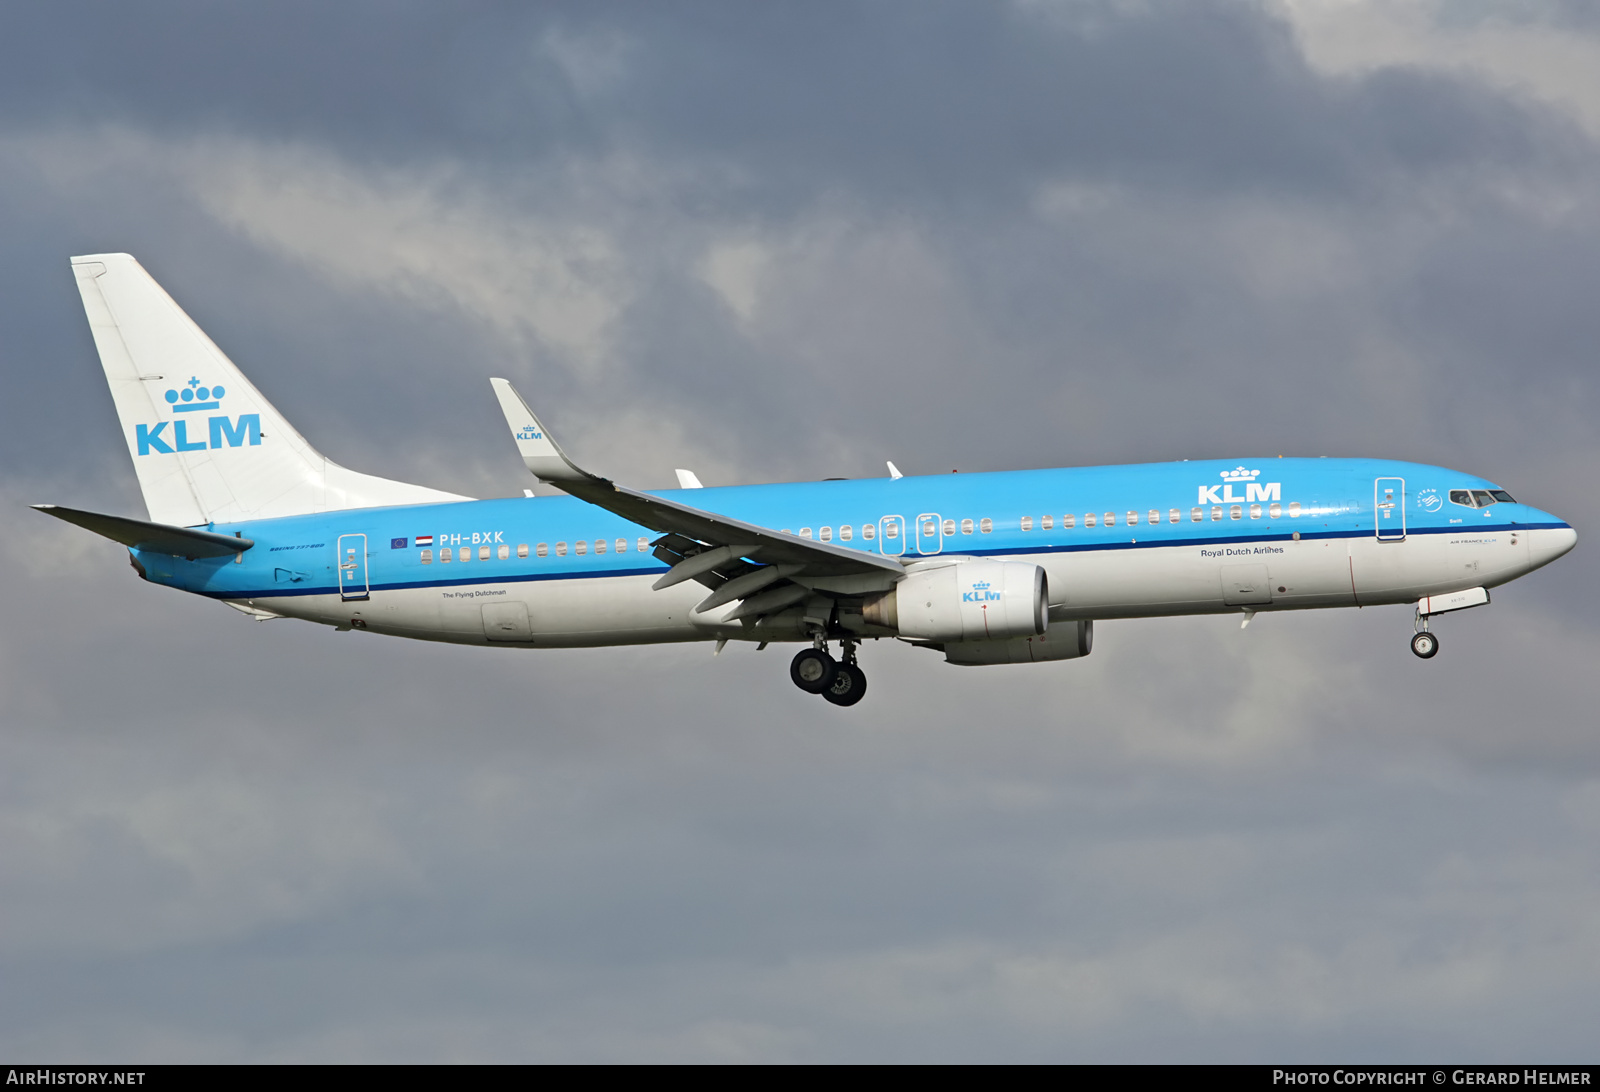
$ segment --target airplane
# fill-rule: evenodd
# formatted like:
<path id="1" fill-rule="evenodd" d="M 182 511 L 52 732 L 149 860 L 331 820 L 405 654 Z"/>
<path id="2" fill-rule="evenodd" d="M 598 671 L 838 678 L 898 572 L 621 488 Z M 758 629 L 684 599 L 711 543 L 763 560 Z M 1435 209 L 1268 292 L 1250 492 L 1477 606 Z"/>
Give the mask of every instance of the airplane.
<path id="1" fill-rule="evenodd" d="M 1575 547 L 1575 529 L 1480 477 L 1447 468 L 1379 459 L 1275 457 L 909 477 L 888 462 L 889 478 L 709 487 L 681 469 L 678 490 L 635 490 L 578 467 L 507 380 L 490 381 L 522 461 L 536 479 L 567 494 L 480 500 L 349 470 L 314 449 L 129 254 L 94 254 L 70 260 L 146 506 L 145 520 L 43 504 L 34 508 L 123 544 L 142 579 L 220 601 L 255 619 L 297 618 L 345 630 L 472 645 L 533 649 L 681 642 L 801 643 L 789 670 L 797 687 L 842 707 L 860 702 L 867 685 L 857 651 L 866 640 L 900 640 L 966 666 L 1066 661 L 1090 654 L 1095 620 L 1199 614 L 1236 614 L 1244 627 L 1260 612 L 1389 604 L 1414 605 L 1412 652 L 1427 660 L 1440 649 L 1430 619 L 1490 602 L 1489 590 L 1549 563 Z"/>

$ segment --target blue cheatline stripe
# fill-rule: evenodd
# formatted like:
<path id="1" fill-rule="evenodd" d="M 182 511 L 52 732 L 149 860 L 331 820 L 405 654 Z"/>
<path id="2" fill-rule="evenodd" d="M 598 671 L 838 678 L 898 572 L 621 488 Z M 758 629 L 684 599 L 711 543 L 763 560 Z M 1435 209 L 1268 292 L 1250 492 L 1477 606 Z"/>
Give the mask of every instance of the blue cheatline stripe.
<path id="1" fill-rule="evenodd" d="M 894 555 L 914 560 L 949 555 L 992 557 L 1168 548 L 1219 547 L 1250 543 L 1294 541 L 1293 531 L 1211 538 L 1151 539 L 1140 541 L 1045 545 L 983 549 L 947 548 L 938 554 L 914 554 Z M 660 575 L 668 570 L 666 564 L 637 568 L 494 575 L 475 577 L 377 583 L 369 585 L 369 592 L 396 590 L 457 587 L 563 580 L 594 579 L 629 576 Z M 338 594 L 340 589 L 336 584 L 306 588 L 285 588 L 275 585 L 267 590 L 206 590 L 199 593 L 216 599 L 259 599 Z M 1565 522 L 1517 524 L 1459 525 L 1408 529 L 1408 535 L 1444 534 L 1545 529 L 1571 529 Z M 1300 532 L 1300 541 L 1339 539 L 1372 540 L 1375 536 L 1370 529 L 1334 531 Z"/>

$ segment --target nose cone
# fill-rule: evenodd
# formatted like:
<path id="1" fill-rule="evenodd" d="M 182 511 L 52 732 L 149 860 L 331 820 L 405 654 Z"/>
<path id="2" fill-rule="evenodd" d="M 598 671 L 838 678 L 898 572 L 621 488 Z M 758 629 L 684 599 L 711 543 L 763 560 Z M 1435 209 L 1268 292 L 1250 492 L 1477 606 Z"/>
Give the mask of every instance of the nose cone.
<path id="1" fill-rule="evenodd" d="M 1537 528 L 1529 531 L 1529 561 L 1534 568 L 1547 564 L 1564 555 L 1573 549 L 1577 541 L 1576 531 L 1568 525 L 1554 528 Z"/>

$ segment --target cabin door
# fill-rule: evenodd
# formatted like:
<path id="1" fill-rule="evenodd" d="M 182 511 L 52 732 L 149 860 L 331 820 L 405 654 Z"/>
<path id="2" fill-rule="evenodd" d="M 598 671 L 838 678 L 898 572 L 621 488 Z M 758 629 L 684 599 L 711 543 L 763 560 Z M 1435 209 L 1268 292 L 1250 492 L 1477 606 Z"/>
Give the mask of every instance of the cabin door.
<path id="1" fill-rule="evenodd" d="M 1375 479 L 1374 502 L 1375 534 L 1379 541 L 1403 541 L 1406 536 L 1405 494 L 1405 480 L 1397 477 L 1381 477 Z"/>
<path id="2" fill-rule="evenodd" d="M 345 601 L 369 599 L 367 556 L 367 536 L 363 534 L 342 535 L 338 540 L 337 572 L 341 599 Z"/>

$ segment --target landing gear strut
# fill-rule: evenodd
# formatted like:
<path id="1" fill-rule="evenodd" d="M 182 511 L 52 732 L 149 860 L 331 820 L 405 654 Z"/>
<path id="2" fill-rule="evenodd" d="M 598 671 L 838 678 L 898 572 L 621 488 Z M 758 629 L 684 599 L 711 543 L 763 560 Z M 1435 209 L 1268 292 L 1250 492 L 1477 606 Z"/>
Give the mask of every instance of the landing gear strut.
<path id="1" fill-rule="evenodd" d="M 1439 649 L 1439 643 L 1437 637 L 1430 632 L 1428 616 L 1419 613 L 1414 624 L 1416 631 L 1411 641 L 1411 649 L 1416 656 L 1423 659 L 1429 659 L 1436 655 Z"/>
<path id="2" fill-rule="evenodd" d="M 854 641 L 842 640 L 843 663 L 836 661 L 828 654 L 825 638 L 818 636 L 814 647 L 803 650 L 795 656 L 791 664 L 791 678 L 795 685 L 807 693 L 820 694 L 831 704 L 842 706 L 854 705 L 864 697 L 867 683 L 865 675 L 856 662 Z"/>

